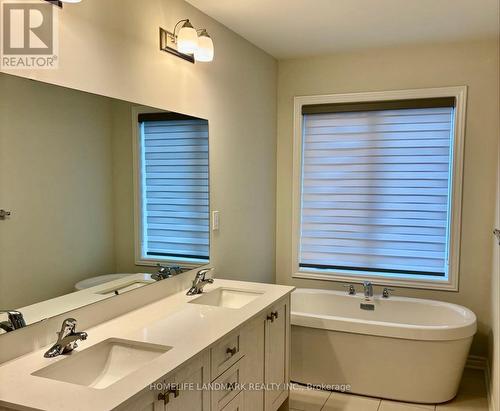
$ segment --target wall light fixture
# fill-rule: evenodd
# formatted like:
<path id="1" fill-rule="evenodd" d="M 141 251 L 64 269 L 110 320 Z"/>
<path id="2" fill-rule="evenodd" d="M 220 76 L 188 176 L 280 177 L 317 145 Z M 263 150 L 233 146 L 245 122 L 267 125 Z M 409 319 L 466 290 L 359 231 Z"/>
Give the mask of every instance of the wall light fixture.
<path id="1" fill-rule="evenodd" d="M 176 23 L 172 32 L 166 30 L 160 27 L 160 49 L 175 55 L 192 63 L 199 62 L 211 62 L 214 57 L 214 47 L 213 42 L 206 29 L 195 29 L 188 19 L 183 19 Z M 177 28 L 182 25 L 177 34 Z"/>

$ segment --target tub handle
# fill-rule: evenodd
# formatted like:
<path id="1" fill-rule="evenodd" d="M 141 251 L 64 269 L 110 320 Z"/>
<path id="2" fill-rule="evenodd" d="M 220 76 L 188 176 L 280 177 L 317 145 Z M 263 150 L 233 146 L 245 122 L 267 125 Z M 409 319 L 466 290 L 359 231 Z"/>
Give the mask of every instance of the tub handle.
<path id="1" fill-rule="evenodd" d="M 355 285 L 349 284 L 344 284 L 343 287 L 347 289 L 348 295 L 356 295 L 356 290 L 354 286 Z"/>
<path id="2" fill-rule="evenodd" d="M 390 297 L 390 293 L 395 290 L 391 288 L 386 288 L 388 287 L 384 288 L 382 293 L 382 297 L 387 299 L 388 298 Z"/>

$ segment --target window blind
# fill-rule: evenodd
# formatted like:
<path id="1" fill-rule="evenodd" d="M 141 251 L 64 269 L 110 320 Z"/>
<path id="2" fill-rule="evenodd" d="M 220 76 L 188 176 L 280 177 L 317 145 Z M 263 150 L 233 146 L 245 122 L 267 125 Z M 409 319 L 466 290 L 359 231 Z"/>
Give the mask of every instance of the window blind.
<path id="1" fill-rule="evenodd" d="M 189 117 L 157 114 L 139 115 L 141 133 L 142 177 L 142 206 L 143 254 L 150 259 L 155 256 L 168 258 L 209 261 L 209 204 L 208 121 Z"/>
<path id="2" fill-rule="evenodd" d="M 299 266 L 307 268 L 328 269 L 375 273 L 397 273 L 409 275 L 443 276 L 447 275 L 449 204 L 450 200 L 453 114 L 452 104 L 441 107 L 410 108 L 326 113 L 316 110 L 311 114 L 303 114 L 301 217 L 300 257 Z"/>

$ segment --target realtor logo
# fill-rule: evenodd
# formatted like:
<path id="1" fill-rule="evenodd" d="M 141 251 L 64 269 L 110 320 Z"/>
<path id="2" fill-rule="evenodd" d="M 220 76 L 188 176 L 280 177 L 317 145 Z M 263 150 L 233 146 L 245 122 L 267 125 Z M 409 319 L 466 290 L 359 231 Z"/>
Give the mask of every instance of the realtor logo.
<path id="1" fill-rule="evenodd" d="M 57 14 L 53 6 L 49 3 L 42 3 L 38 1 L 26 1 L 4 0 L 1 4 L 1 48 L 0 65 L 2 69 L 46 69 L 57 68 L 58 57 Z"/>

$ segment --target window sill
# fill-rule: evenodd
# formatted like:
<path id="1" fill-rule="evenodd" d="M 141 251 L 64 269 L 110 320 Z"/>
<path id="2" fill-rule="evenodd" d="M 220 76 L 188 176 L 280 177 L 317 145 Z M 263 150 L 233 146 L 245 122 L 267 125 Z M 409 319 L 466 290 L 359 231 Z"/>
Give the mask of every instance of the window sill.
<path id="1" fill-rule="evenodd" d="M 341 272 L 310 270 L 302 270 L 292 274 L 292 278 L 313 280 L 330 281 L 348 283 L 361 283 L 364 281 L 369 281 L 376 285 L 432 290 L 436 290 L 458 292 L 458 283 L 454 282 L 449 279 L 438 280 L 406 279 L 380 275 L 354 274 L 346 275 L 346 273 Z"/>
<path id="2" fill-rule="evenodd" d="M 202 261 L 197 262 L 192 260 L 186 260 L 164 259 L 136 259 L 135 264 L 137 266 L 152 267 L 156 267 L 158 264 L 172 266 L 179 266 L 185 268 L 193 269 L 201 267 L 210 265 L 210 262 Z"/>

